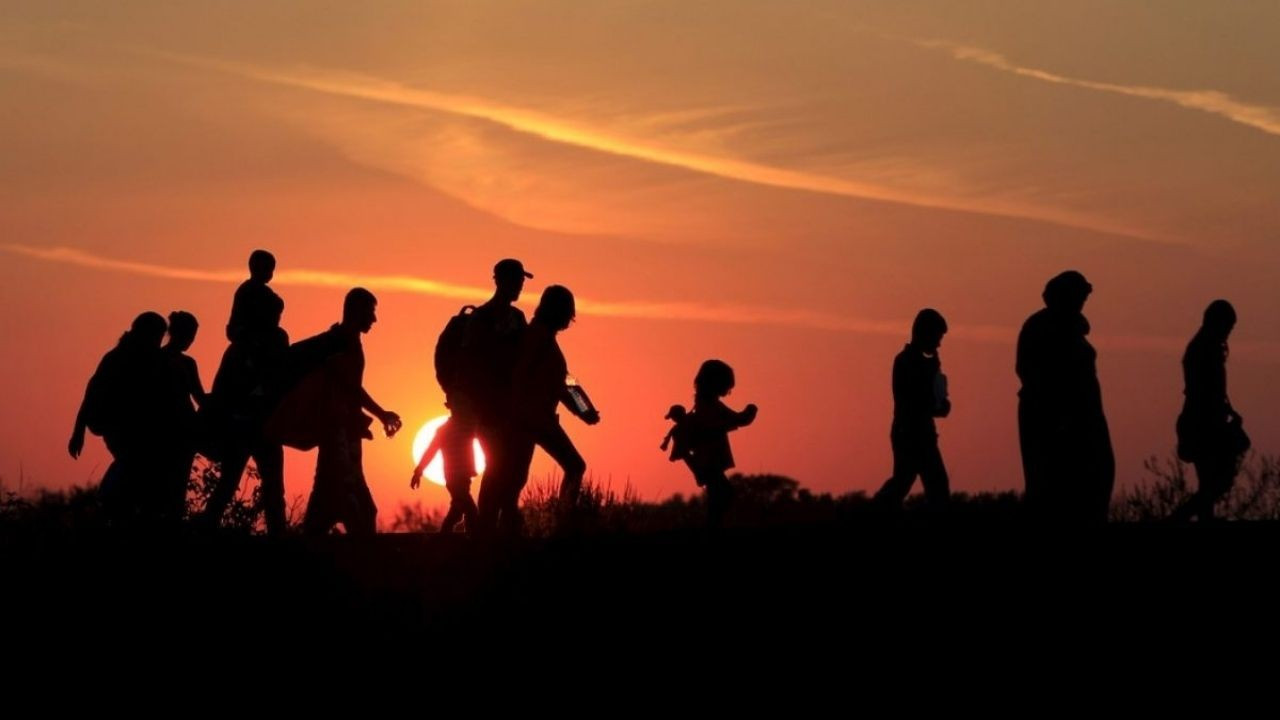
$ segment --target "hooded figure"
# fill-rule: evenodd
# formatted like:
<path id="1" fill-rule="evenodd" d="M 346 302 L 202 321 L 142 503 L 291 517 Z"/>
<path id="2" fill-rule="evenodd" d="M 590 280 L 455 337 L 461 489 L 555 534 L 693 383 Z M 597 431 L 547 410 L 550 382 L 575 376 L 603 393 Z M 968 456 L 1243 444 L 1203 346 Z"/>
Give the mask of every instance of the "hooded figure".
<path id="1" fill-rule="evenodd" d="M 1114 480 L 1115 462 L 1097 374 L 1095 350 L 1086 338 L 1091 328 L 1082 311 L 1092 287 L 1080 272 L 1067 271 L 1049 280 L 1043 293 L 1045 307 L 1029 317 L 1018 337 L 1016 371 L 1021 381 L 1019 412 L 1020 441 L 1025 481 L 1025 497 L 1028 508 L 1039 517 L 1068 522 L 1106 522 Z"/>

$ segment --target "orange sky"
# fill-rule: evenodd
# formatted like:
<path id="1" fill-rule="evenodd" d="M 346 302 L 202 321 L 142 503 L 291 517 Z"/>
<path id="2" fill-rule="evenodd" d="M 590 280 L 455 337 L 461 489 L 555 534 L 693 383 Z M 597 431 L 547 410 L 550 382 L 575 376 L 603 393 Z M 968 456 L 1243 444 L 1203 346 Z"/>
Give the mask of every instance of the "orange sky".
<path id="1" fill-rule="evenodd" d="M 449 315 L 487 287 L 495 259 L 519 256 L 536 275 L 522 302 L 528 311 L 546 283 L 567 284 L 581 298 L 581 318 L 561 339 L 570 365 L 604 413 L 599 427 L 565 421 L 594 475 L 653 498 L 696 489 L 658 450 L 666 405 L 688 399 L 698 362 L 720 356 L 739 372 L 730 405 L 760 404 L 760 421 L 732 437 L 741 470 L 787 473 L 817 491 L 873 490 L 889 473 L 890 367 L 916 309 L 937 306 L 953 325 L 941 351 L 956 410 L 941 426 L 943 452 L 958 490 L 1019 488 L 1012 341 L 1048 277 L 1068 267 L 1086 272 L 1096 289 L 1088 307 L 1123 483 L 1142 478 L 1142 458 L 1170 453 L 1181 388 L 1179 355 L 1209 300 L 1227 296 L 1240 312 L 1229 369 L 1232 395 L 1259 450 L 1273 452 L 1280 437 L 1280 336 L 1275 287 L 1280 250 L 1280 50 L 1273 41 L 1280 8 L 1198 3 L 830 2 L 628 3 L 379 2 L 318 10 L 313 2 L 261 2 L 249 7 L 124 0 L 106 5 L 48 1 L 7 7 L 0 29 L 0 322 L 8 350 L 0 360 L 0 479 L 56 488 L 96 480 L 108 458 L 98 439 L 76 463 L 64 451 L 84 381 L 138 311 L 188 309 L 203 321 L 193 353 L 209 383 L 223 348 L 221 329 L 249 250 L 266 246 L 277 254 L 289 334 L 302 339 L 336 321 L 345 287 L 361 282 L 380 295 L 379 323 L 366 339 L 368 389 L 415 427 L 443 411 L 429 362 L 434 339 Z M 445 503 L 442 489 L 407 490 L 411 434 L 366 445 L 366 474 L 385 518 L 404 500 Z M 288 455 L 288 494 L 308 492 L 311 457 Z"/>

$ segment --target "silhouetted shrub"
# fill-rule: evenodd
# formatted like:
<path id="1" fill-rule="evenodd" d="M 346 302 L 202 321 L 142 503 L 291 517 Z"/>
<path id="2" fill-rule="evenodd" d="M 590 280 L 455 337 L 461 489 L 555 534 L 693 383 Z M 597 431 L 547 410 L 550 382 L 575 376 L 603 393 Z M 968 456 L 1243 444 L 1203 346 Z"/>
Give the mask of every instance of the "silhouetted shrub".
<path id="1" fill-rule="evenodd" d="M 1153 456 L 1145 461 L 1144 466 L 1151 479 L 1119 491 L 1113 499 L 1111 516 L 1112 520 L 1130 522 L 1147 522 L 1163 520 L 1169 517 L 1177 507 L 1187 500 L 1195 490 L 1194 469 L 1172 457 L 1161 460 Z M 1218 515 L 1223 519 L 1259 521 L 1280 519 L 1280 458 L 1251 453 L 1244 462 L 1231 492 L 1217 506 Z"/>

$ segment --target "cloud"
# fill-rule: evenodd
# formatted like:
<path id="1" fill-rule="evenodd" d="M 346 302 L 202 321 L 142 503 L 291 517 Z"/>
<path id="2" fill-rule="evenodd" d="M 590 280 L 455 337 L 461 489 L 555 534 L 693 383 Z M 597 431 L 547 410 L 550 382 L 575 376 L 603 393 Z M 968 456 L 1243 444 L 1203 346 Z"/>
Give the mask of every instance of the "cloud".
<path id="1" fill-rule="evenodd" d="M 1149 86 L 1109 83 L 1073 78 L 1038 69 L 1016 65 L 1001 54 L 980 48 L 943 41 L 917 39 L 916 44 L 925 48 L 946 50 L 956 59 L 979 64 L 1024 77 L 1050 83 L 1170 103 L 1185 108 L 1216 115 L 1271 135 L 1280 135 L 1280 108 L 1242 102 L 1221 91 L 1213 90 L 1179 90 Z"/>
<path id="2" fill-rule="evenodd" d="M 576 308 L 585 315 L 603 317 L 782 326 L 883 335 L 901 335 L 903 326 L 901 322 L 870 321 L 810 311 L 734 305 L 710 305 L 686 302 L 600 301 L 579 298 Z M 447 283 L 408 275 L 359 275 L 311 269 L 278 270 L 272 283 L 284 286 L 303 286 L 347 289 L 358 286 L 377 291 L 402 292 L 443 298 L 482 301 L 491 297 L 492 289 Z M 0 249 L 8 253 L 52 263 L 166 279 L 233 284 L 244 280 L 243 270 L 204 270 L 111 258 L 68 247 L 39 247 L 17 244 L 2 244 Z M 977 329 L 981 336 L 1008 334 L 1004 329 Z"/>
<path id="3" fill-rule="evenodd" d="M 918 192 L 890 186 L 776 166 L 709 153 L 666 147 L 660 140 L 592 126 L 546 113 L 473 96 L 443 93 L 407 86 L 398 82 L 345 71 L 312 68 L 290 69 L 266 68 L 250 64 L 146 50 L 149 54 L 187 65 L 227 73 L 265 83 L 397 106 L 421 109 L 490 122 L 504 128 L 555 143 L 762 186 L 976 214 L 1033 220 L 1113 235 L 1150 240 L 1157 240 L 1138 230 L 1095 217 L 1057 208 L 1032 206 L 1014 199 L 961 197 Z M 690 112 L 693 118 L 700 112 L 713 114 L 724 109 Z M 634 125 L 643 130 L 643 122 Z"/>
<path id="4" fill-rule="evenodd" d="M 55 263 L 167 279 L 223 283 L 238 283 L 244 280 L 244 270 L 205 270 L 171 266 L 105 257 L 69 247 L 38 247 L 16 244 L 4 244 L 0 248 L 10 253 Z M 445 298 L 472 300 L 486 300 L 492 292 L 482 288 L 451 284 L 404 275 L 356 275 L 316 270 L 296 269 L 278 271 L 272 281 L 280 285 L 342 288 L 347 289 L 358 286 L 376 290 L 407 292 Z"/>
<path id="5" fill-rule="evenodd" d="M 713 305 L 690 302 L 605 301 L 577 298 L 578 312 L 589 316 L 660 321 L 704 322 L 725 324 L 776 326 L 883 336 L 901 337 L 910 323 L 902 320 L 881 321 L 803 310 L 741 305 Z M 408 275 L 360 275 L 310 269 L 278 270 L 272 282 L 278 285 L 348 289 L 359 286 L 378 291 L 399 292 L 479 302 L 489 299 L 491 288 L 453 284 Z M 0 244 L 0 251 L 47 262 L 164 279 L 235 284 L 244 281 L 244 270 L 202 270 L 106 257 L 70 247 L 41 247 L 18 244 Z M 1115 350 L 1172 354 L 1179 352 L 1184 341 L 1176 338 L 1146 335 L 1102 335 L 1092 338 L 1098 346 Z M 956 339 L 1008 345 L 1016 339 L 1016 329 L 1004 326 L 977 324 L 954 324 L 951 333 Z M 1280 342 L 1256 341 L 1242 345 L 1269 362 L 1280 357 Z"/>

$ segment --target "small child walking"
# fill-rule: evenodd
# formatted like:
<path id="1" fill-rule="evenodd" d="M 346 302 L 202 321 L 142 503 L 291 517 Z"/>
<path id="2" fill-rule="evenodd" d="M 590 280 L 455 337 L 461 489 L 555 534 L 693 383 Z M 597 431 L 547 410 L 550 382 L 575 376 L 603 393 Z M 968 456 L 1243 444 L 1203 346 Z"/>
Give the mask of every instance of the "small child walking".
<path id="1" fill-rule="evenodd" d="M 694 379 L 695 393 L 693 410 L 688 412 L 682 405 L 673 405 L 665 417 L 675 423 L 661 445 L 663 450 L 670 448 L 670 461 L 683 460 L 694 475 L 695 482 L 706 491 L 709 527 L 719 527 L 732 501 L 733 491 L 725 472 L 735 466 L 727 432 L 752 424 L 759 409 L 750 403 L 740 412 L 732 410 L 723 401 L 735 385 L 734 370 L 722 360 L 711 359 L 703 363 Z"/>

